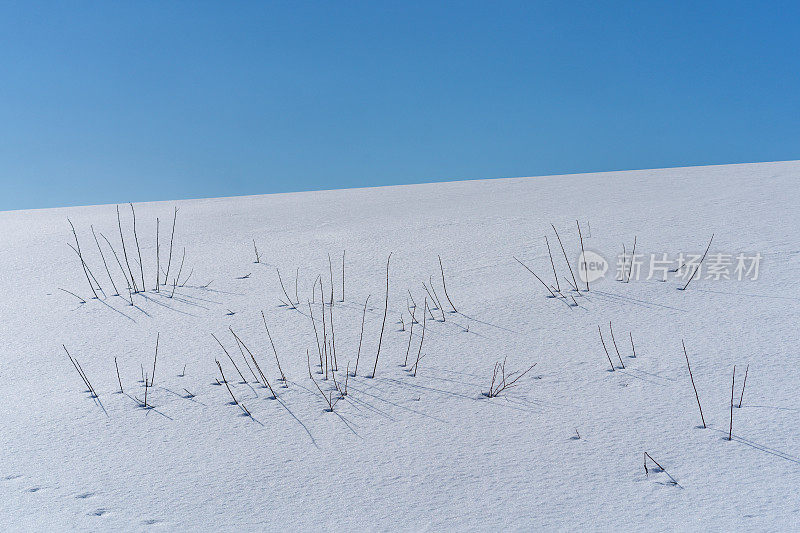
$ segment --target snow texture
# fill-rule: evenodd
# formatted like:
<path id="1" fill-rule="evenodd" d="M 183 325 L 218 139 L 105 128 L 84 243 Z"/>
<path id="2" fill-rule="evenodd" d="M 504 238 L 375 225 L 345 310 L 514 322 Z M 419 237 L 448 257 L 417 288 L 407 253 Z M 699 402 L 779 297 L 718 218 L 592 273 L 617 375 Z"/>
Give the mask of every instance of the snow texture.
<path id="1" fill-rule="evenodd" d="M 128 297 L 126 280 L 104 237 L 113 245 L 127 276 L 114 205 L 0 213 L 2 308 L 0 515 L 5 530 L 563 530 L 783 530 L 800 528 L 800 410 L 797 330 L 800 268 L 800 162 L 785 162 L 478 181 L 140 204 L 134 205 L 146 292 Z M 616 280 L 615 257 L 636 242 L 636 254 L 702 253 L 714 233 L 709 254 L 762 254 L 757 280 L 694 279 L 684 291 L 685 278 Z M 330 371 L 326 381 L 307 304 L 319 275 L 325 300 L 330 299 L 332 263 L 334 306 L 324 305 L 326 338 L 335 337 L 338 385 L 349 393 L 330 412 L 315 384 L 334 402 L 339 396 Z M 580 222 L 584 245 L 612 263 L 605 277 L 578 293 L 551 225 L 555 224 L 576 277 L 580 247 L 576 221 Z M 495 364 L 506 360 L 506 372 L 537 366 L 498 397 L 486 398 Z M 119 206 L 130 270 L 142 286 L 130 206 Z M 159 266 L 166 273 L 174 206 L 178 208 L 169 282 L 156 292 L 156 217 L 159 221 Z M 78 256 L 68 219 L 74 224 L 86 263 L 103 290 L 95 300 Z M 549 284 L 555 284 L 544 236 L 548 236 L 562 294 L 555 299 L 515 258 Z M 229 326 L 251 350 L 278 397 L 256 381 L 259 372 L 234 339 Z M 390 253 L 388 310 L 375 377 L 371 379 L 383 323 L 387 257 Z M 684 339 L 707 428 L 703 428 L 680 340 Z M 321 344 L 323 333 L 321 292 L 317 282 L 312 307 Z M 366 297 L 369 295 L 357 376 L 345 378 L 345 369 L 354 370 Z M 424 282 L 433 295 L 421 351 Z M 96 233 L 120 296 L 115 295 L 90 229 Z M 99 397 L 94 399 L 62 347 L 77 361 Z M 732 440 L 728 441 L 732 374 L 736 364 Z M 417 304 L 411 347 L 408 290 Z M 287 380 L 283 383 L 263 321 L 268 327 Z M 445 294 L 437 255 L 441 257 L 454 313 Z M 416 375 L 402 364 L 408 350 L 411 363 L 421 356 Z M 217 359 L 239 404 L 234 404 L 217 367 Z M 144 409 L 143 373 L 153 380 Z M 597 333 L 599 325 L 614 366 L 613 372 Z M 172 293 L 184 246 L 186 258 L 178 285 Z M 212 336 L 221 340 L 247 384 Z M 746 367 L 748 374 L 741 409 L 738 404 Z M 342 255 L 345 250 L 345 293 L 342 299 Z M 120 394 L 114 359 L 125 391 Z"/>

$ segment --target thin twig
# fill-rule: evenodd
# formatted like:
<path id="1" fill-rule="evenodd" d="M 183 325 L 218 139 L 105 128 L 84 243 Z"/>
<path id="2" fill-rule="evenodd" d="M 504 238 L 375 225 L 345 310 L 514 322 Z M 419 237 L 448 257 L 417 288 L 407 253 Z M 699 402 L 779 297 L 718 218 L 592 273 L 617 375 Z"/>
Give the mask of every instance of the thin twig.
<path id="1" fill-rule="evenodd" d="M 131 284 L 133 288 L 134 292 L 139 293 L 138 287 L 134 278 L 130 264 L 128 258 L 123 234 L 121 226 L 121 221 L 119 207 L 117 204 L 116 209 L 118 221 L 118 225 L 124 258 L 126 262 L 130 276 Z"/>
<path id="2" fill-rule="evenodd" d="M 535 363 L 523 372 L 515 371 L 506 376 L 505 371 L 506 360 L 501 363 L 496 363 L 494 369 L 492 379 L 487 397 L 492 398 L 496 397 L 509 388 L 514 387 L 516 382 L 528 373 L 531 369 L 535 367 L 537 363 Z M 497 383 L 498 371 L 501 373 L 501 380 Z M 507 380 L 516 375 L 516 377 L 510 381 Z"/>
<path id="3" fill-rule="evenodd" d="M 83 298 L 72 292 L 65 289 L 59 287 L 58 289 L 71 295 L 74 296 L 79 299 L 81 304 L 85 304 L 87 302 Z"/>
<path id="4" fill-rule="evenodd" d="M 310 314 L 310 318 L 314 330 L 316 342 L 318 349 L 319 358 L 320 362 L 320 369 L 323 365 L 322 352 L 318 334 L 315 322 L 313 315 L 313 310 L 311 306 L 311 302 L 307 302 L 309 309 Z"/>
<path id="5" fill-rule="evenodd" d="M 180 276 L 182 272 L 183 267 L 185 258 L 185 253 L 186 249 L 187 248 L 183 247 L 182 257 L 178 273 L 175 278 L 175 282 L 176 286 L 180 278 Z"/>
<path id="6" fill-rule="evenodd" d="M 692 281 L 699 270 L 709 250 L 714 237 L 713 232 L 706 249 L 700 261 L 687 282 L 681 290 L 686 290 L 690 282 Z"/>
<path id="7" fill-rule="evenodd" d="M 176 205 L 174 208 L 173 224 L 172 227 L 170 243 L 169 251 L 168 264 L 166 273 L 164 279 L 164 285 L 168 284 L 168 280 L 171 263 L 175 230 L 178 209 Z"/>
<path id="8" fill-rule="evenodd" d="M 233 359 L 227 351 L 223 344 L 220 341 L 212 332 L 211 335 L 220 346 L 233 365 L 239 374 L 244 384 L 248 382 L 246 380 L 236 364 Z M 232 328 L 231 331 L 233 333 Z"/>
<path id="9" fill-rule="evenodd" d="M 556 289 L 559 293 L 560 291 L 560 286 L 557 275 L 556 269 L 554 265 L 554 261 L 552 256 L 551 249 L 549 245 L 549 241 L 546 235 L 545 236 L 546 244 L 551 262 L 551 264 L 553 271 L 556 284 Z"/>
<path id="10" fill-rule="evenodd" d="M 322 396 L 324 400 L 328 406 L 328 411 L 333 412 L 336 404 L 341 397 L 337 398 L 334 402 L 331 395 L 326 396 L 312 375 L 311 377 L 316 387 Z"/>
<path id="11" fill-rule="evenodd" d="M 365 318 L 366 311 L 368 302 L 371 295 L 368 295 L 365 301 L 363 310 L 362 314 L 361 333 L 360 333 L 358 349 L 356 362 L 353 375 L 357 375 L 357 369 L 360 356 L 360 353 L 363 337 Z"/>
<path id="12" fill-rule="evenodd" d="M 445 322 L 445 316 L 444 312 L 443 307 L 437 293 L 435 292 L 435 288 L 432 281 L 432 276 L 429 276 L 429 281 L 433 295 L 436 300 L 436 303 L 440 310 L 442 314 L 442 322 Z"/>
<path id="13" fill-rule="evenodd" d="M 694 382 L 692 373 L 691 368 L 689 362 L 688 356 L 683 339 L 682 340 L 682 344 L 687 364 L 687 367 L 689 371 L 690 378 L 696 397 L 701 416 L 701 419 L 703 424 L 703 428 L 707 428 L 703 415 L 698 393 Z"/>
<path id="14" fill-rule="evenodd" d="M 414 314 L 415 314 L 416 308 L 411 311 L 411 325 L 409 335 L 409 339 L 407 347 L 407 351 L 404 362 L 403 367 L 407 366 L 408 357 L 410 349 L 411 342 L 413 337 L 413 327 L 415 322 L 416 322 Z"/>
<path id="15" fill-rule="evenodd" d="M 159 236 L 159 219 L 157 216 L 156 221 L 156 245 L 155 249 L 156 253 L 156 275 L 155 292 L 160 292 L 160 259 Z"/>
<path id="16" fill-rule="evenodd" d="M 222 370 L 221 363 L 217 360 L 215 360 L 219 369 L 225 385 L 229 393 L 232 398 L 234 404 L 241 408 L 246 414 L 252 418 L 252 416 L 248 410 L 243 405 L 239 403 L 233 394 L 227 381 Z"/>
<path id="17" fill-rule="evenodd" d="M 733 414 L 734 396 L 735 374 L 736 367 L 734 364 L 733 370 L 732 385 L 731 390 L 730 413 L 730 417 L 729 436 L 728 441 L 732 440 L 732 422 Z"/>
<path id="18" fill-rule="evenodd" d="M 190 271 L 190 272 L 186 279 L 179 285 L 182 287 L 184 287 L 193 274 L 194 269 L 193 267 Z M 210 285 L 210 282 L 209 283 Z"/>
<path id="19" fill-rule="evenodd" d="M 237 347 L 238 347 L 242 356 L 256 383 L 259 383 L 259 380 L 257 376 L 250 365 L 245 354 L 244 355 L 244 350 L 241 343 L 236 335 L 234 333 L 234 337 L 237 343 Z M 185 366 L 184 369 L 185 371 Z"/>
<path id="20" fill-rule="evenodd" d="M 629 283 L 632 272 L 632 270 L 635 260 L 635 253 L 637 242 L 637 236 L 635 236 L 634 239 L 634 244 L 631 256 L 631 259 L 629 267 L 628 274 L 626 281 L 626 283 Z"/>
<path id="21" fill-rule="evenodd" d="M 588 266 L 586 263 L 586 259 L 581 230 L 578 220 L 576 220 L 576 224 L 578 229 L 581 247 L 582 255 L 581 254 L 582 259 L 582 263 L 584 268 L 586 287 L 587 292 L 589 292 L 589 283 Z"/>
<path id="22" fill-rule="evenodd" d="M 526 265 L 520 261 L 520 260 L 513 256 L 512 257 L 532 274 L 533 274 L 536 279 L 540 281 L 545 288 L 550 292 L 551 296 L 555 298 L 556 296 L 555 294 L 549 286 L 537 275 Z"/>
<path id="23" fill-rule="evenodd" d="M 133 231 L 139 259 L 140 272 L 142 281 L 142 291 L 146 292 L 145 278 L 143 272 L 143 262 L 141 256 L 141 252 L 139 244 L 138 237 L 136 230 L 136 220 L 135 211 L 132 203 L 130 203 L 133 219 Z"/>
<path id="24" fill-rule="evenodd" d="M 287 382 L 286 377 L 283 372 L 280 363 L 276 349 L 272 338 L 267 325 L 264 313 L 262 310 L 262 319 L 272 347 L 276 360 L 279 371 L 281 375 L 281 380 L 285 383 Z"/>
<path id="25" fill-rule="evenodd" d="M 609 325 L 609 326 L 613 343 L 620 362 L 623 369 L 625 368 L 625 366 L 621 358 L 621 355 L 617 346 L 613 332 L 612 324 L 610 320 Z"/>
<path id="26" fill-rule="evenodd" d="M 124 393 L 124 390 L 121 381 L 120 373 L 118 367 L 117 360 L 116 356 L 114 359 L 116 371 L 117 374 L 120 387 L 120 393 Z"/>
<path id="27" fill-rule="evenodd" d="M 413 295 L 409 292 L 411 291 L 407 289 L 408 294 L 411 299 L 411 300 L 412 305 L 415 309 L 417 306 L 413 298 Z"/>
<path id="28" fill-rule="evenodd" d="M 243 341 L 231 330 L 231 331 L 236 339 L 244 348 L 248 353 L 257 369 L 264 385 L 269 389 L 273 396 L 273 399 L 277 399 L 277 395 L 271 386 L 271 385 L 263 373 L 255 358 L 253 353 L 249 349 Z"/>
<path id="29" fill-rule="evenodd" d="M 598 331 L 600 335 L 601 342 L 603 346 L 604 350 L 606 354 L 611 367 L 611 370 L 614 371 L 616 370 L 611 359 L 608 351 L 604 342 L 601 329 L 599 325 L 598 326 Z"/>
<path id="30" fill-rule="evenodd" d="M 670 478 L 671 482 L 675 485 L 680 486 L 676 480 L 656 461 L 652 457 L 648 452 L 644 452 L 644 467 L 647 476 L 649 474 L 646 462 L 648 458 L 663 472 Z"/>
<path id="31" fill-rule="evenodd" d="M 388 311 L 389 283 L 389 269 L 390 259 L 392 254 L 391 251 L 387 259 L 386 274 L 386 284 L 385 307 L 384 314 L 378 348 L 377 350 L 375 363 L 374 365 L 373 372 L 371 377 L 374 378 L 376 371 L 380 352 L 382 343 L 382 339 L 385 327 L 386 318 Z"/>
<path id="32" fill-rule="evenodd" d="M 330 275 L 330 286 L 331 290 L 330 299 L 331 305 L 333 305 L 334 297 L 334 284 L 332 270 L 332 264 L 330 254 L 328 254 L 328 258 Z"/>
<path id="33" fill-rule="evenodd" d="M 110 242 L 108 238 L 106 238 L 104 234 L 100 231 L 100 236 L 106 241 L 114 256 L 122 273 L 126 283 L 130 289 L 131 284 L 118 256 L 113 246 Z"/>
<path id="34" fill-rule="evenodd" d="M 331 348 L 333 367 L 338 372 L 338 360 L 336 356 L 335 334 L 334 325 L 333 311 L 334 307 L 334 302 L 331 298 L 329 309 L 330 324 L 331 336 Z M 331 296 L 333 297 L 333 293 Z"/>
<path id="35" fill-rule="evenodd" d="M 745 390 L 747 377 L 749 370 L 749 363 L 746 368 L 746 373 L 744 378 L 743 387 L 741 392 L 740 399 L 738 406 L 738 408 L 741 408 L 744 390 Z"/>
<path id="36" fill-rule="evenodd" d="M 105 298 L 105 293 L 93 273 L 89 267 L 82 258 L 82 254 L 73 246 L 69 243 L 66 244 L 70 247 L 78 256 L 83 266 L 84 270 L 88 275 L 91 279 L 90 284 L 93 282 L 103 294 Z"/>
<path id="37" fill-rule="evenodd" d="M 78 255 L 85 274 L 93 294 L 97 300 L 98 296 L 96 292 L 93 284 L 89 276 L 86 264 L 83 259 L 81 252 L 78 238 L 74 226 L 68 217 L 68 221 L 72 229 L 72 231 L 76 241 L 76 245 L 77 249 L 76 252 Z"/>
<path id="38" fill-rule="evenodd" d="M 557 231 L 554 225 L 551 224 L 557 237 L 558 241 L 560 245 L 566 262 L 571 273 L 576 290 L 578 285 L 566 253 L 563 244 Z"/>
<path id="39" fill-rule="evenodd" d="M 300 303 L 299 301 L 298 290 L 299 270 L 299 266 L 296 270 L 295 291 L 295 305 L 299 305 Z"/>
<path id="40" fill-rule="evenodd" d="M 426 329 L 426 316 L 423 311 L 423 328 L 420 343 L 416 360 L 414 367 L 413 374 L 415 378 L 416 376 L 422 348 L 424 340 L 424 336 Z M 424 302 L 424 309 L 427 305 L 427 296 Z"/>
<path id="41" fill-rule="evenodd" d="M 292 300 L 287 293 L 283 283 L 282 280 L 279 269 L 276 266 L 276 269 L 281 287 L 292 309 L 296 309 L 296 307 Z"/>
<path id="42" fill-rule="evenodd" d="M 447 291 L 444 272 L 441 257 L 437 255 L 439 261 L 444 291 L 446 297 L 452 308 L 454 313 L 458 312 L 452 302 Z"/>
<path id="43" fill-rule="evenodd" d="M 154 358 L 153 371 L 150 380 L 150 384 L 151 388 L 153 386 L 156 367 L 157 358 L 158 352 L 158 347 L 159 343 L 160 333 L 157 333 L 157 339 L 155 347 L 155 354 Z"/>
<path id="44" fill-rule="evenodd" d="M 92 225 L 89 226 L 91 230 L 95 241 L 101 256 L 103 263 L 113 287 L 115 292 L 115 296 L 119 296 L 119 292 L 112 277 L 110 273 L 109 267 L 107 265 L 104 254 L 101 248 L 95 232 Z"/>

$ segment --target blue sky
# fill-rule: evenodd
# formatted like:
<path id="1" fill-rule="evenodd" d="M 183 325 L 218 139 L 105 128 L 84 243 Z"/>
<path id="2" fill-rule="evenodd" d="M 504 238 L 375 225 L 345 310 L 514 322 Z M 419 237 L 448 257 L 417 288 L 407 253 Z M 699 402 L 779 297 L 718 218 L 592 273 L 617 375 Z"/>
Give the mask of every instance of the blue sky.
<path id="1" fill-rule="evenodd" d="M 249 194 L 480 178 L 778 160 L 800 159 L 800 9 L 796 2 L 346 2 L 69 2 L 2 2 L 0 14 L 0 210 L 10 209 Z"/>

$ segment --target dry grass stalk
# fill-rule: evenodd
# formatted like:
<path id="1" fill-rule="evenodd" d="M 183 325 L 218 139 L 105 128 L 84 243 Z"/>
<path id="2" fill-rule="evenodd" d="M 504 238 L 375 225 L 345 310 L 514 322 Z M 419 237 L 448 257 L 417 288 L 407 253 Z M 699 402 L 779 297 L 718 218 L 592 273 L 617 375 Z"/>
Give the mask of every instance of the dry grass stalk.
<path id="1" fill-rule="evenodd" d="M 123 232 L 121 226 L 121 221 L 119 207 L 117 204 L 116 210 L 118 222 L 118 226 L 122 247 L 124 258 L 125 259 L 134 293 L 138 293 L 139 291 L 134 277 L 132 271 L 129 261 L 125 244 Z"/>
<path id="2" fill-rule="evenodd" d="M 732 421 L 733 415 L 734 397 L 735 375 L 736 366 L 734 364 L 733 371 L 732 384 L 731 389 L 730 412 L 730 419 L 729 434 L 728 441 L 732 440 Z"/>
<path id="3" fill-rule="evenodd" d="M 537 275 L 526 265 L 520 261 L 520 260 L 513 256 L 512 257 L 535 277 L 548 291 L 551 295 L 551 296 L 555 298 L 556 296 L 555 294 L 549 286 Z"/>
<path id="4" fill-rule="evenodd" d="M 120 387 L 120 393 L 124 393 L 124 390 L 122 384 L 117 362 L 117 358 L 115 357 L 114 359 L 116 371 L 117 374 Z"/>
<path id="5" fill-rule="evenodd" d="M 296 307 L 294 303 L 288 294 L 282 281 L 281 274 L 280 276 L 280 271 L 276 266 L 276 269 L 280 284 L 284 294 L 286 297 L 288 302 L 288 306 L 292 309 L 296 309 Z"/>
<path id="6" fill-rule="evenodd" d="M 84 269 L 85 273 L 88 273 L 90 285 L 93 282 L 97 287 L 103 294 L 105 298 L 105 293 L 98 281 L 89 267 L 84 261 L 81 252 L 69 243 L 66 245 L 75 252 L 81 262 Z"/>
<path id="7" fill-rule="evenodd" d="M 113 288 L 115 292 L 114 296 L 118 296 L 119 292 L 115 284 L 113 277 L 112 277 L 103 252 L 96 234 L 94 230 L 92 225 L 89 226 L 91 230 L 95 241 L 101 256 L 101 258 Z"/>
<path id="8" fill-rule="evenodd" d="M 551 224 L 557 237 L 559 243 L 566 262 L 570 271 L 576 290 L 578 285 L 566 253 L 559 235 L 554 225 Z"/>
<path id="9" fill-rule="evenodd" d="M 107 243 L 113 254 L 122 273 L 126 283 L 129 289 L 132 287 L 131 283 L 128 278 L 127 274 L 124 269 L 118 256 L 113 246 L 110 242 L 101 231 L 100 235 Z"/>
<path id="10" fill-rule="evenodd" d="M 242 409 L 244 413 L 252 418 L 251 413 L 247 410 L 245 406 L 238 401 L 235 397 L 224 375 L 221 365 L 219 361 L 215 359 L 215 361 L 222 377 L 222 381 L 225 385 L 232 399 L 233 403 Z"/>
<path id="11" fill-rule="evenodd" d="M 253 354 L 242 340 L 231 330 L 234 336 L 237 340 L 244 348 L 248 353 L 257 369 L 260 376 L 263 384 L 269 389 L 272 395 L 272 399 L 277 399 L 277 396 L 271 385 L 263 373 L 258 364 L 256 359 Z"/>
<path id="12" fill-rule="evenodd" d="M 226 355 L 229 359 L 239 374 L 241 378 L 243 383 L 247 383 L 247 380 L 246 380 L 236 364 L 233 359 L 227 351 L 227 350 L 217 337 L 211 332 L 211 335 L 223 350 Z M 234 336 L 233 330 L 229 328 Z"/>
<path id="13" fill-rule="evenodd" d="M 429 281 L 431 289 L 437 305 L 439 308 L 442 314 L 442 322 L 445 322 L 445 316 L 443 307 L 437 293 L 436 293 L 434 285 L 432 281 L 432 276 L 429 276 Z"/>
<path id="14" fill-rule="evenodd" d="M 551 262 L 552 270 L 553 268 L 554 277 L 556 284 L 556 290 L 557 292 L 561 292 L 556 270 L 553 259 L 551 249 L 549 245 L 549 241 L 546 235 L 545 236 L 546 244 Z"/>
<path id="15" fill-rule="evenodd" d="M 648 458 L 657 466 L 660 471 L 665 473 L 670 479 L 672 484 L 681 487 L 674 478 L 656 461 L 646 452 L 644 452 L 644 468 L 647 476 L 649 475 L 649 471 L 647 467 L 647 460 Z"/>
<path id="16" fill-rule="evenodd" d="M 701 416 L 704 430 L 707 427 L 704 418 L 700 402 L 699 397 L 695 384 L 693 380 L 693 376 L 689 362 L 688 356 L 683 339 L 682 340 L 682 344 L 687 364 L 687 367 L 689 371 L 690 378 L 696 397 Z"/>
<path id="17" fill-rule="evenodd" d="M 259 384 L 259 379 L 251 367 L 246 355 L 245 356 L 244 350 L 240 341 L 238 337 L 234 333 L 234 338 L 240 351 L 242 357 L 248 368 L 253 376 L 255 382 Z M 184 367 L 184 373 L 185 371 L 185 365 Z"/>
<path id="18" fill-rule="evenodd" d="M 620 362 L 623 369 L 625 369 L 625 366 L 622 359 L 621 360 L 621 355 L 616 343 L 614 335 L 611 321 L 610 320 L 609 325 L 610 331 L 613 343 Z"/>
<path id="19" fill-rule="evenodd" d="M 153 371 L 150 380 L 150 384 L 151 388 L 153 386 L 157 360 L 159 341 L 160 337 L 160 333 L 157 333 L 157 339 L 155 347 L 155 351 L 153 367 Z"/>
<path id="20" fill-rule="evenodd" d="M 375 376 L 380 353 L 385 326 L 387 313 L 388 313 L 389 284 L 389 266 L 392 253 L 390 253 L 387 259 L 386 274 L 386 283 L 385 306 L 384 314 L 381 331 L 379 339 L 379 343 L 372 375 L 371 377 L 374 378 Z"/>
<path id="21" fill-rule="evenodd" d="M 712 234 L 711 238 L 703 255 L 699 263 L 695 268 L 686 284 L 679 290 L 686 290 L 686 289 L 697 273 L 700 269 L 703 262 L 709 250 L 715 234 Z"/>
<path id="22" fill-rule="evenodd" d="M 156 254 L 156 275 L 155 292 L 160 292 L 160 259 L 159 236 L 159 219 L 157 216 L 156 221 L 156 248 L 155 246 Z"/>
<path id="23" fill-rule="evenodd" d="M 746 373 L 744 379 L 743 387 L 741 393 L 738 408 L 741 408 L 742 404 L 743 394 L 746 386 L 746 382 L 749 370 L 749 363 L 746 368 Z"/>
<path id="24" fill-rule="evenodd" d="M 412 306 L 414 308 L 418 307 L 413 298 L 413 295 L 409 292 L 411 291 L 407 289 L 408 294 L 411 300 Z"/>
<path id="25" fill-rule="evenodd" d="M 441 257 L 437 255 L 439 262 L 443 285 L 445 295 L 452 308 L 454 313 L 458 312 L 451 300 L 447 291 L 445 279 Z"/>
<path id="26" fill-rule="evenodd" d="M 334 302 L 335 301 L 331 300 L 329 308 L 330 327 L 331 335 L 331 345 L 332 363 L 334 371 L 338 371 L 338 360 L 336 356 L 335 335 L 334 323 L 333 312 L 334 306 Z"/>
<path id="27" fill-rule="evenodd" d="M 578 230 L 581 247 L 582 257 L 583 261 L 582 262 L 584 269 L 585 278 L 586 284 L 586 289 L 589 293 L 588 269 L 588 265 L 586 263 L 585 253 L 582 236 L 580 225 L 576 219 L 576 223 Z"/>
<path id="28" fill-rule="evenodd" d="M 132 203 L 130 203 L 132 213 L 133 221 L 133 231 L 139 259 L 140 272 L 141 276 L 142 284 L 142 291 L 146 292 L 145 278 L 143 272 L 143 263 L 141 255 L 141 250 L 139 245 L 138 236 L 136 229 L 136 219 L 134 207 Z"/>
<path id="29" fill-rule="evenodd" d="M 601 329 L 599 325 L 598 326 L 598 331 L 600 335 L 601 342 L 603 346 L 606 355 L 611 367 L 611 370 L 614 371 L 616 370 L 611 359 L 603 338 Z"/>
<path id="30" fill-rule="evenodd" d="M 74 293 L 65 289 L 59 287 L 58 290 L 60 290 L 73 296 L 79 299 L 81 304 L 85 304 L 86 303 L 85 299 Z"/>
<path id="31" fill-rule="evenodd" d="M 365 318 L 366 311 L 368 302 L 371 295 L 368 296 L 365 301 L 363 310 L 362 314 L 361 331 L 359 339 L 358 349 L 357 353 L 357 357 L 353 374 L 353 376 L 357 376 L 357 369 L 359 361 L 360 356 L 360 352 L 362 344 L 364 328 Z"/>
<path id="32" fill-rule="evenodd" d="M 334 299 L 334 283 L 332 271 L 332 263 L 331 258 L 329 253 L 328 256 L 329 267 L 330 279 L 330 290 L 331 288 L 330 296 L 330 300 L 332 306 Z"/>
<path id="33" fill-rule="evenodd" d="M 508 374 L 505 373 L 506 359 L 504 359 L 502 363 L 498 362 L 495 364 L 489 390 L 485 395 L 489 398 L 496 397 L 509 388 L 516 386 L 516 382 L 528 373 L 538 363 L 535 363 L 524 371 L 515 371 Z"/>
<path id="34" fill-rule="evenodd" d="M 318 349 L 320 369 L 323 367 L 323 361 L 322 350 L 320 344 L 318 333 L 313 315 L 313 310 L 311 304 L 311 302 L 307 301 L 308 309 L 309 307 L 310 318 L 314 330 L 316 342 Z"/>
<path id="35" fill-rule="evenodd" d="M 75 250 L 78 255 L 85 274 L 91 290 L 94 295 L 94 298 L 97 299 L 98 297 L 93 284 L 90 278 L 87 266 L 83 259 L 82 254 L 80 248 L 79 241 L 74 226 L 68 217 L 68 221 L 72 229 L 73 234 L 76 242 L 77 249 Z"/>
<path id="36" fill-rule="evenodd" d="M 295 289 L 295 305 L 299 305 L 300 303 L 298 291 L 299 271 L 299 266 L 296 270 Z M 250 275 L 249 273 L 248 276 Z"/>
<path id="37" fill-rule="evenodd" d="M 286 377 L 281 367 L 277 352 L 266 322 L 264 313 L 262 310 L 262 319 L 270 341 L 276 360 L 279 371 L 281 375 L 280 381 L 287 382 Z"/>
<path id="38" fill-rule="evenodd" d="M 165 274 L 164 281 L 164 285 L 167 285 L 171 263 L 173 248 L 175 230 L 177 214 L 178 210 L 177 207 L 174 207 L 174 212 L 170 243 L 168 261 L 167 269 Z"/>
<path id="39" fill-rule="evenodd" d="M 424 338 L 426 329 L 426 316 L 423 310 L 423 328 L 420 343 L 416 360 L 413 371 L 413 376 L 416 377 L 418 366 L 420 360 L 421 350 L 424 342 Z M 424 302 L 424 308 L 428 307 L 427 306 L 427 297 Z"/>
<path id="40" fill-rule="evenodd" d="M 325 410 L 329 412 L 334 412 L 334 408 L 335 406 L 341 398 L 341 396 L 337 396 L 335 400 L 333 397 L 333 393 L 331 392 L 327 395 L 323 392 L 319 385 L 313 377 L 312 374 L 312 380 L 328 407 L 329 408 Z"/>
<path id="41" fill-rule="evenodd" d="M 71 356 L 63 343 L 62 346 L 67 354 L 70 361 L 82 379 L 90 393 L 91 397 L 97 398 L 98 396 L 89 381 L 78 362 Z"/>
<path id="42" fill-rule="evenodd" d="M 325 368 L 324 379 L 327 380 L 328 378 L 328 366 L 329 356 L 327 336 L 327 328 L 326 324 L 325 311 L 324 292 L 322 280 L 320 274 L 320 302 L 322 319 L 323 339 L 323 351 L 325 362 Z"/>
<path id="43" fill-rule="evenodd" d="M 634 239 L 634 244 L 631 256 L 631 260 L 629 265 L 628 274 L 626 281 L 626 283 L 629 283 L 632 272 L 633 265 L 635 261 L 635 253 L 637 242 L 637 236 L 635 236 Z"/>

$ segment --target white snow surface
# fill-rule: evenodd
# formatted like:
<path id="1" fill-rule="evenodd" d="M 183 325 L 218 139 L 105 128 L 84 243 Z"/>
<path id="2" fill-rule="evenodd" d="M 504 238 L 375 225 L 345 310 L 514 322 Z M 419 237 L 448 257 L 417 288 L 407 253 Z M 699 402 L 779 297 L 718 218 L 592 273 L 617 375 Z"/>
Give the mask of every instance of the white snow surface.
<path id="1" fill-rule="evenodd" d="M 89 226 L 94 226 L 116 285 L 124 290 L 126 280 L 100 233 L 109 239 L 125 266 L 114 205 L 0 212 L 2 347 L 0 421 L 0 519 L 5 530 L 251 531 L 256 530 L 760 530 L 800 529 L 800 370 L 797 338 L 800 297 L 800 161 L 476 181 L 134 204 L 147 293 L 115 296 Z M 615 281 L 615 257 L 636 238 L 637 254 L 703 252 L 713 232 L 712 253 L 761 253 L 762 260 L 757 280 L 695 279 L 684 292 L 680 279 Z M 318 385 L 335 399 L 334 382 L 320 374 L 318 347 L 307 304 L 318 274 L 329 299 L 331 256 L 334 284 L 333 322 L 340 387 L 355 364 L 365 298 L 369 297 L 357 376 L 347 378 L 347 394 L 330 413 L 308 373 L 306 350 Z M 556 225 L 574 270 L 580 249 L 576 220 L 580 221 L 585 246 L 612 261 L 607 277 L 576 294 L 566 283 L 571 276 L 550 224 Z M 408 290 L 421 311 L 431 281 L 445 309 L 427 317 L 417 376 L 403 366 L 409 340 Z M 174 205 L 178 210 L 169 285 L 186 250 L 181 282 L 193 270 L 185 286 L 154 288 L 156 276 L 156 217 L 160 219 L 160 266 L 166 270 Z M 499 397 L 486 398 L 494 364 L 505 359 L 508 371 L 537 366 Z M 254 379 L 228 327 L 252 350 L 278 399 Z M 513 258 L 521 260 L 550 285 L 555 281 L 543 236 L 548 236 L 564 297 L 555 298 Z M 129 205 L 119 206 L 131 270 L 140 278 Z M 106 294 L 94 299 L 77 254 L 68 219 L 74 224 L 86 262 Z M 749 366 L 742 407 L 733 409 L 733 439 L 728 441 L 732 371 L 736 364 L 735 404 Z M 390 253 L 388 311 L 375 378 L 371 378 L 383 320 L 387 257 Z M 144 409 L 142 371 L 151 375 L 157 334 L 160 340 L 153 386 Z M 703 428 L 680 340 L 684 339 L 707 427 Z M 61 345 L 79 362 L 100 398 L 93 399 Z M 299 307 L 286 307 L 276 268 L 293 300 L 297 272 Z M 233 403 L 214 361 L 218 359 L 234 394 L 252 417 Z M 284 386 L 262 319 L 262 310 L 287 380 Z M 322 338 L 322 305 L 317 287 L 312 310 Z M 415 323 L 409 358 L 415 360 L 423 330 Z M 211 334 L 220 339 L 249 383 L 245 384 Z M 446 300 L 437 255 L 442 259 L 453 312 Z M 599 324 L 616 369 L 612 372 L 598 335 Z M 608 330 L 610 320 L 625 369 L 621 367 Z M 643 466 L 645 451 L 667 471 Z M 346 249 L 344 302 L 341 260 Z M 125 393 L 119 393 L 115 357 Z M 330 306 L 324 307 L 330 339 Z M 255 264 L 254 239 L 262 257 Z"/>

